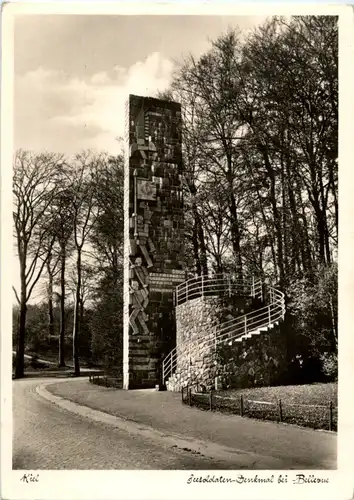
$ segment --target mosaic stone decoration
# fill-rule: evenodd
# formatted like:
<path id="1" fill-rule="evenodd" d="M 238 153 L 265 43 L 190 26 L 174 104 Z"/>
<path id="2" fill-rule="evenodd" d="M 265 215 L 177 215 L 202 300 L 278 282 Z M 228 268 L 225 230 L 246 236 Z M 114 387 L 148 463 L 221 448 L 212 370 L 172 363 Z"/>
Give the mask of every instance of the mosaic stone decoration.
<path id="1" fill-rule="evenodd" d="M 161 383 L 162 358 L 175 346 L 176 338 L 173 297 L 174 287 L 185 280 L 183 256 L 183 209 L 182 186 L 181 129 L 181 106 L 177 103 L 151 98 L 130 95 L 126 107 L 126 128 L 125 197 L 124 301 L 123 384 L 125 389 L 152 387 Z"/>

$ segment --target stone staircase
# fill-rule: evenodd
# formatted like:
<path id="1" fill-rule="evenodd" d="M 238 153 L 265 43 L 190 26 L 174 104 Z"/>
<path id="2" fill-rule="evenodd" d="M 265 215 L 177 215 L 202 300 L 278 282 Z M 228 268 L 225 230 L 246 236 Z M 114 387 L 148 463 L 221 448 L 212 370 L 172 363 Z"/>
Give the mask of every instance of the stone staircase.
<path id="1" fill-rule="evenodd" d="M 219 323 L 211 325 L 204 333 L 203 337 L 189 342 L 184 342 L 176 347 L 163 361 L 163 378 L 167 389 L 171 391 L 181 391 L 183 387 L 197 383 L 207 389 L 214 388 L 215 379 L 222 370 L 218 354 L 221 348 L 247 342 L 252 337 L 269 332 L 284 319 L 285 311 L 285 302 L 283 293 L 271 286 L 266 288 L 266 300 L 263 296 L 264 288 L 261 283 L 252 281 L 251 294 L 245 297 L 245 303 L 249 303 L 250 307 L 244 311 L 231 311 L 222 318 Z M 208 298 L 212 295 L 209 287 Z M 209 300 L 205 296 L 202 300 Z M 217 292 L 220 293 L 220 285 Z M 236 293 L 240 292 L 239 288 Z"/>

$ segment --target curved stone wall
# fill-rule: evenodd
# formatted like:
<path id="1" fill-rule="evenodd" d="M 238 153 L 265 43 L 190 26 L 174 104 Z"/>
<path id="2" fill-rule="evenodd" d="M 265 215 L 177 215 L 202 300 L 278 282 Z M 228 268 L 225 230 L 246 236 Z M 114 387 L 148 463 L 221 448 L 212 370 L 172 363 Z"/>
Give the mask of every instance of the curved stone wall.
<path id="1" fill-rule="evenodd" d="M 194 345 L 182 354 L 179 352 L 176 371 L 167 384 L 168 389 L 178 391 L 188 383 L 198 382 L 207 387 L 214 385 L 216 370 L 216 352 L 213 340 L 221 323 L 251 311 L 254 307 L 254 300 L 250 297 L 201 297 L 187 302 L 176 307 L 176 342 L 177 348 L 183 344 L 196 341 Z M 209 340 L 209 345 L 198 344 L 198 339 Z"/>
<path id="2" fill-rule="evenodd" d="M 286 342 L 278 327 L 231 345 L 215 346 L 214 338 L 222 323 L 236 317 L 241 316 L 262 306 L 259 301 L 250 297 L 201 297 L 187 302 L 176 307 L 176 322 L 177 348 L 189 341 L 196 341 L 191 347 L 182 353 L 178 353 L 176 370 L 167 383 L 167 390 L 180 391 L 184 386 L 198 382 L 199 386 L 208 390 L 215 388 L 215 377 L 218 377 L 221 387 L 246 387 L 270 385 L 276 383 L 286 368 L 287 358 Z M 197 343 L 199 339 L 204 341 L 209 340 L 209 344 L 205 346 L 204 342 Z"/>
<path id="3" fill-rule="evenodd" d="M 217 374 L 223 388 L 246 388 L 250 387 L 275 385 L 283 381 L 288 365 L 287 347 L 286 340 L 284 333 L 278 325 L 270 330 L 243 340 L 239 343 L 235 343 L 231 346 L 228 345 L 220 346 L 217 351 L 217 359 L 218 367 Z"/>

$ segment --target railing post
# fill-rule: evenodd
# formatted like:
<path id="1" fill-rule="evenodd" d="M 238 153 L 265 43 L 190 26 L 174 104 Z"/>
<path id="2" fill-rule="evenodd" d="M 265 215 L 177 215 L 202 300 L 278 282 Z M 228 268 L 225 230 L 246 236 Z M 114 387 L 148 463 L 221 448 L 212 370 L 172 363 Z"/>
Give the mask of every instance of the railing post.
<path id="1" fill-rule="evenodd" d="M 164 385 L 165 383 L 165 360 L 163 360 L 162 365 L 162 381 Z"/>
<path id="2" fill-rule="evenodd" d="M 272 324 L 271 323 L 271 307 L 269 304 L 268 309 L 268 325 Z"/>
<path id="3" fill-rule="evenodd" d="M 330 401 L 329 408 L 329 430 L 332 431 L 333 429 L 333 405 L 332 401 Z"/>
<path id="4" fill-rule="evenodd" d="M 202 280 L 202 297 L 204 297 L 204 276 L 203 274 L 201 278 Z"/>
<path id="5" fill-rule="evenodd" d="M 185 284 L 186 289 L 186 293 L 185 291 L 186 297 L 186 301 L 188 301 L 188 283 Z"/>
<path id="6" fill-rule="evenodd" d="M 251 294 L 254 299 L 255 297 L 255 280 L 253 275 L 252 278 L 252 287 Z"/>
<path id="7" fill-rule="evenodd" d="M 283 420 L 282 403 L 280 398 L 278 401 L 278 414 L 279 422 L 282 422 Z"/>
<path id="8" fill-rule="evenodd" d="M 247 333 L 247 317 L 245 314 L 244 319 L 244 324 L 245 336 Z"/>
<path id="9" fill-rule="evenodd" d="M 240 416 L 243 417 L 244 413 L 244 403 L 243 396 L 241 393 L 240 400 Z"/>

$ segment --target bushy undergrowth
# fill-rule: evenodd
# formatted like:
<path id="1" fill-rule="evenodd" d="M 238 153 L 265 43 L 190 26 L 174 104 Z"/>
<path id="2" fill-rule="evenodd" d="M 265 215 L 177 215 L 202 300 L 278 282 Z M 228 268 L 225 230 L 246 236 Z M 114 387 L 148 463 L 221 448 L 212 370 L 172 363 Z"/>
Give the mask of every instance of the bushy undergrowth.
<path id="1" fill-rule="evenodd" d="M 327 379 L 333 381 L 337 381 L 338 379 L 338 363 L 337 354 L 335 353 L 325 353 L 321 356 L 322 366 L 322 370 Z"/>

